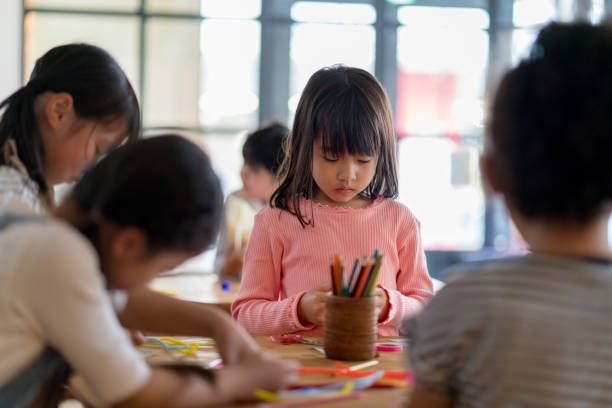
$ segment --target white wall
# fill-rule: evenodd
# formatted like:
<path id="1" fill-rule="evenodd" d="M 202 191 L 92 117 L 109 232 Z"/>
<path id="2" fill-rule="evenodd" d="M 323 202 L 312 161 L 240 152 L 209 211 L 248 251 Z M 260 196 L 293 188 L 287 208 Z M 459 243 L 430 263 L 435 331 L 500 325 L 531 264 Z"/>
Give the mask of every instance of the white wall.
<path id="1" fill-rule="evenodd" d="M 0 100 L 3 100 L 12 93 L 20 86 L 21 52 L 21 41 L 22 13 L 23 11 L 22 0 L 0 0 Z"/>

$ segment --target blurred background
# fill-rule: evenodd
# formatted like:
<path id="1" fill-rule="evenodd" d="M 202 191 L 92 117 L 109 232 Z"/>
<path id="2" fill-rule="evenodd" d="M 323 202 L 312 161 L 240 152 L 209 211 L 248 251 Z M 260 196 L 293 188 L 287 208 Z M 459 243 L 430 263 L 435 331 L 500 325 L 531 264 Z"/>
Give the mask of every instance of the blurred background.
<path id="1" fill-rule="evenodd" d="M 398 144 L 400 199 L 420 218 L 431 275 L 444 280 L 443 268 L 456 262 L 520 253 L 525 250 L 499 199 L 486 193 L 481 182 L 478 163 L 488 102 L 501 75 L 525 55 L 539 28 L 551 20 L 586 20 L 596 23 L 612 13 L 612 0 L 364 0 L 336 1 L 257 0 L 2 0 L 0 7 L 0 40 L 3 52 L 0 62 L 0 98 L 5 98 L 27 80 L 37 57 L 55 45 L 70 42 L 89 42 L 105 48 L 120 62 L 140 97 L 146 133 L 177 130 L 198 142 L 210 153 L 226 194 L 240 187 L 241 146 L 246 133 L 271 120 L 280 120 L 290 126 L 302 89 L 310 75 L 320 67 L 340 63 L 364 68 L 376 75 L 386 89 L 393 106 Z M 211 272 L 213 251 L 191 262 L 188 268 Z"/>

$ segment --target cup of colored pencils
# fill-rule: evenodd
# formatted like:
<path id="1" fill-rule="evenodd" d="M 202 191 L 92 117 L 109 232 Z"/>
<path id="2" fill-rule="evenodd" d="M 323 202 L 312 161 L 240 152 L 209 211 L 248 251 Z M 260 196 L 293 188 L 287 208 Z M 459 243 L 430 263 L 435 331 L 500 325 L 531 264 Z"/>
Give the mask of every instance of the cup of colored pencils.
<path id="1" fill-rule="evenodd" d="M 365 360 L 373 358 L 376 352 L 377 326 L 376 307 L 374 293 L 382 264 L 383 256 L 376 251 L 373 257 L 361 260 L 357 259 L 353 262 L 350 274 L 345 272 L 343 256 L 337 255 L 333 256 L 330 262 L 330 268 L 332 284 L 332 294 L 326 300 L 324 343 L 326 356 L 331 359 L 342 360 Z"/>

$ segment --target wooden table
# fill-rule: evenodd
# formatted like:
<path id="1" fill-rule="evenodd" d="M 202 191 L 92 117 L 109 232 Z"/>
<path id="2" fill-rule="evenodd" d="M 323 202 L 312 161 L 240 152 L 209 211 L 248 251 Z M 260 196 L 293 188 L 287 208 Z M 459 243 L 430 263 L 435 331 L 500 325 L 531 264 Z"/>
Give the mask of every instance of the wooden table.
<path id="1" fill-rule="evenodd" d="M 222 283 L 216 275 L 210 274 L 182 272 L 175 274 L 161 276 L 156 278 L 151 282 L 150 287 L 155 290 L 186 300 L 210 304 L 217 306 L 230 313 L 231 305 L 236 298 L 238 294 L 240 286 L 240 282 L 236 281 L 229 281 L 229 289 L 223 290 Z"/>
<path id="2" fill-rule="evenodd" d="M 336 368 L 333 361 L 325 358 L 320 352 L 313 350 L 311 345 L 299 344 L 284 345 L 271 342 L 268 337 L 259 337 L 255 339 L 262 348 L 274 351 L 284 358 L 298 360 L 303 367 Z M 405 406 L 408 390 L 400 388 L 389 388 L 387 389 L 368 389 L 361 398 L 329 403 L 325 403 L 325 407 L 333 408 L 350 407 L 371 407 L 380 408 Z M 194 357 L 173 352 L 160 351 L 153 355 L 146 358 L 151 363 L 174 362 L 178 360 L 206 365 L 219 357 L 213 348 L 201 348 Z M 380 363 L 364 370 L 371 370 L 382 369 L 392 371 L 402 371 L 407 369 L 405 363 L 405 348 L 403 352 L 381 352 L 377 359 Z M 318 374 L 300 374 L 299 383 L 304 385 L 309 384 L 336 382 L 348 380 L 350 377 L 343 377 Z M 235 404 L 224 408 L 239 407 L 257 407 L 257 402 L 247 404 Z M 359 363 L 359 360 L 354 362 L 343 362 L 350 366 Z M 313 340 L 322 341 L 322 338 L 312 338 Z"/>

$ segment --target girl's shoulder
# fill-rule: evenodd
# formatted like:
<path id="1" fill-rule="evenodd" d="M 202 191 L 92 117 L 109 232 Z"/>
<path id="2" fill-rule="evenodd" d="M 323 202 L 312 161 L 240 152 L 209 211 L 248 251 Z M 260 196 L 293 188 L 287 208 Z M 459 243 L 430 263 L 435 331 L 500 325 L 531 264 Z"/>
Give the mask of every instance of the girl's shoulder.
<path id="1" fill-rule="evenodd" d="M 273 207 L 268 204 L 258 211 L 255 217 L 255 221 L 264 222 L 268 225 L 270 225 L 285 222 L 291 217 L 295 217 L 294 215 L 285 210 L 279 208 Z"/>
<path id="2" fill-rule="evenodd" d="M 385 198 L 381 196 L 374 200 L 371 206 L 373 208 L 375 203 L 378 209 L 389 212 L 394 213 L 401 216 L 416 220 L 414 213 L 404 204 L 400 202 L 395 199 L 389 198 Z"/>
<path id="3" fill-rule="evenodd" d="M 17 200 L 26 205 L 33 210 L 37 212 L 41 212 L 42 208 L 39 196 L 39 190 L 38 186 L 34 181 L 11 166 L 4 165 L 0 165 L 0 210 L 4 209 L 13 201 Z"/>

